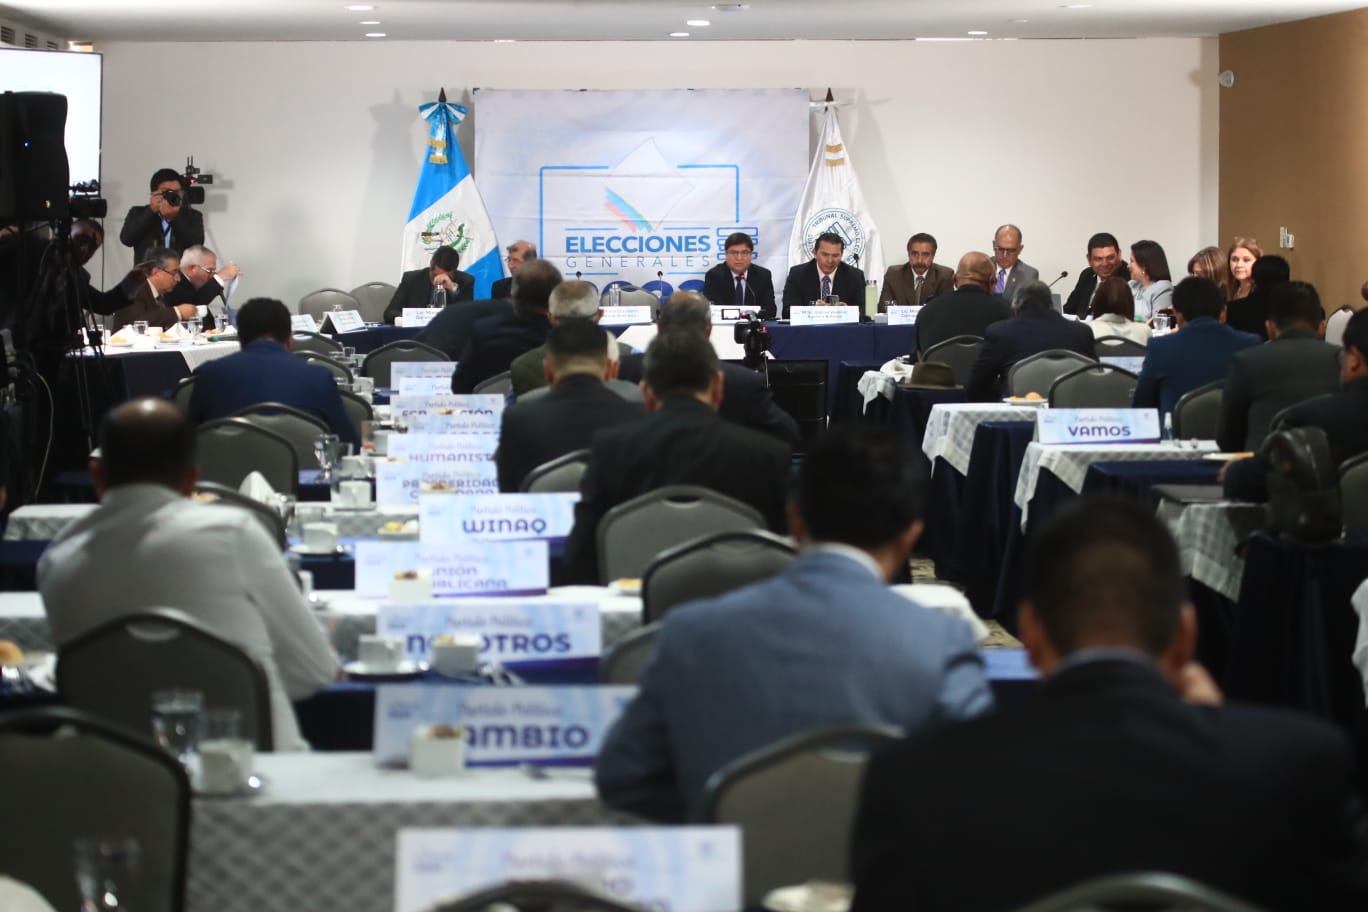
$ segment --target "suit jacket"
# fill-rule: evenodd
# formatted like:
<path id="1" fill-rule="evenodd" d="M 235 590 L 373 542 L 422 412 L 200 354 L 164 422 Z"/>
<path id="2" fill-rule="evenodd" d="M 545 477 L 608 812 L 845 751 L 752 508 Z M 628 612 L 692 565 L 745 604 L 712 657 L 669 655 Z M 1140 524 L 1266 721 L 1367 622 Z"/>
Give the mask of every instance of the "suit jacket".
<path id="1" fill-rule="evenodd" d="M 1321 341 L 1312 330 L 1290 329 L 1270 342 L 1245 349 L 1234 355 L 1224 389 L 1216 439 L 1222 451 L 1256 450 L 1267 435 L 1272 418 L 1283 409 L 1316 396 L 1337 391 L 1340 383 L 1339 348 Z"/>
<path id="2" fill-rule="evenodd" d="M 491 289 L 490 297 L 496 299 L 507 300 L 511 300 L 512 276 L 498 279 L 493 283 Z"/>
<path id="3" fill-rule="evenodd" d="M 128 304 L 114 312 L 112 324 L 115 331 L 124 326 L 140 320 L 146 320 L 150 326 L 167 329 L 179 322 L 179 316 L 174 307 L 166 302 L 166 296 L 156 297 L 150 284 L 144 279 L 137 288 Z"/>
<path id="4" fill-rule="evenodd" d="M 1245 297 L 1227 302 L 1226 317 L 1226 324 L 1237 330 L 1254 334 L 1264 340 L 1268 338 L 1266 323 L 1270 317 L 1269 288 L 1255 288 Z"/>
<path id="5" fill-rule="evenodd" d="M 1176 332 L 1151 338 L 1136 388 L 1133 403 L 1136 408 L 1159 408 L 1164 414 L 1171 413 L 1179 398 L 1193 389 L 1227 376 L 1235 353 L 1261 342 L 1257 336 L 1237 331 L 1208 316 L 1191 321 Z"/>
<path id="6" fill-rule="evenodd" d="M 778 438 L 791 446 L 798 443 L 800 435 L 796 420 L 776 404 L 762 374 L 738 364 L 724 361 L 720 363 L 724 383 L 723 398 L 718 410 L 720 417 L 731 422 Z M 644 355 L 632 354 L 621 359 L 618 378 L 631 383 L 640 383 L 643 378 Z"/>
<path id="7" fill-rule="evenodd" d="M 457 361 L 469 341 L 474 324 L 484 317 L 512 313 L 511 305 L 506 300 L 489 299 L 471 302 L 464 302 L 458 305 L 449 305 L 436 315 L 433 319 L 415 338 L 444 352 L 450 360 Z"/>
<path id="8" fill-rule="evenodd" d="M 173 306 L 187 303 L 206 308 L 202 326 L 206 329 L 215 328 L 215 318 L 208 306 L 223 294 L 223 286 L 212 276 L 198 290 L 183 274 L 176 286 L 164 296 L 167 304 Z"/>
<path id="9" fill-rule="evenodd" d="M 923 307 L 917 318 L 915 328 L 918 351 L 923 354 L 933 345 L 959 335 L 984 336 L 989 325 L 1012 317 L 1011 308 L 999 297 L 992 295 L 975 285 L 967 285 L 938 296 Z"/>
<path id="10" fill-rule="evenodd" d="M 1038 269 L 1018 260 L 1016 264 L 1006 276 L 1004 289 L 1000 296 L 1010 304 L 1017 288 L 1025 284 L 1039 280 Z M 998 266 L 995 260 L 993 264 L 994 272 L 994 289 L 996 286 L 996 275 Z"/>
<path id="11" fill-rule="evenodd" d="M 514 396 L 520 396 L 527 392 L 547 386 L 543 363 L 546 349 L 546 345 L 541 345 L 520 355 L 512 361 L 509 368 Z M 631 347 L 622 343 L 615 343 L 618 347 L 619 362 L 633 353 Z"/>
<path id="12" fill-rule="evenodd" d="M 746 273 L 745 288 L 746 310 L 754 312 L 764 320 L 774 320 L 777 314 L 772 274 L 767 268 L 752 264 Z M 719 306 L 733 306 L 735 302 L 735 277 L 726 263 L 719 263 L 705 272 L 703 294 L 712 303 Z"/>
<path id="13" fill-rule="evenodd" d="M 1076 285 L 1065 302 L 1063 308 L 1064 313 L 1082 317 L 1089 315 L 1091 299 L 1098 283 L 1095 271 L 1090 267 L 1086 267 L 1079 275 Z M 1129 281 L 1130 277 L 1128 264 L 1123 260 L 1114 275 Z"/>
<path id="14" fill-rule="evenodd" d="M 394 324 L 404 308 L 425 308 L 431 306 L 431 297 L 433 286 L 428 267 L 406 271 L 383 315 L 384 323 Z M 447 305 L 457 302 L 474 300 L 475 277 L 470 274 L 458 270 L 450 274 L 451 278 L 457 287 L 455 293 L 447 292 Z"/>
<path id="15" fill-rule="evenodd" d="M 143 262 L 148 252 L 154 248 L 163 246 L 163 240 L 161 218 L 146 205 L 131 207 L 120 231 L 120 242 L 134 250 L 134 264 Z M 205 239 L 202 213 L 188 206 L 181 209 L 176 218 L 170 222 L 172 237 L 169 247 L 179 253 L 189 247 L 203 244 Z"/>
<path id="16" fill-rule="evenodd" d="M 360 438 L 357 429 L 345 411 L 333 376 L 328 370 L 295 357 L 278 342 L 260 337 L 244 346 L 239 352 L 203 364 L 196 370 L 188 410 L 189 419 L 196 424 L 219 418 L 230 416 L 241 409 L 264 402 L 276 402 L 319 416 L 342 441 L 360 447 Z"/>
<path id="17" fill-rule="evenodd" d="M 572 451 L 588 448 L 596 431 L 643 417 L 648 413 L 644 405 L 631 403 L 606 387 L 599 378 L 588 375 L 570 375 L 535 400 L 516 404 L 504 412 L 496 459 L 500 491 L 516 492 L 524 478 L 536 467 Z"/>
<path id="18" fill-rule="evenodd" d="M 887 268 L 884 276 L 878 304 L 879 312 L 885 312 L 889 303 L 894 302 L 900 305 L 923 305 L 940 295 L 954 291 L 954 269 L 934 263 L 928 269 L 919 292 L 916 290 L 915 275 L 909 263 Z"/>
<path id="19" fill-rule="evenodd" d="M 819 548 L 808 551 L 780 575 L 725 595 L 680 606 L 667 615 L 639 691 L 606 736 L 594 769 L 600 799 L 612 807 L 660 820 L 698 819 L 704 785 L 712 774 L 735 759 L 791 735 L 822 726 L 860 724 L 893 726 L 911 733 L 942 721 L 977 715 L 991 706 L 992 698 L 970 628 L 962 620 L 911 603 L 851 557 Z"/>
<path id="20" fill-rule="evenodd" d="M 1064 349 L 1094 358 L 1094 335 L 1086 324 L 1068 320 L 1053 310 L 1023 312 L 1012 318 L 992 324 L 984 333 L 984 345 L 972 368 L 967 390 L 968 401 L 994 401 L 1006 394 L 1006 376 L 1012 365 L 1034 354 L 1053 349 Z"/>
<path id="21" fill-rule="evenodd" d="M 688 397 L 668 399 L 659 411 L 632 422 L 600 431 L 593 438 L 588 466 L 580 486 L 581 500 L 576 504 L 575 523 L 566 543 L 565 562 L 569 582 L 598 582 L 597 526 L 606 511 L 639 495 L 668 485 L 687 484 L 707 487 L 755 507 L 773 532 L 785 531 L 786 486 L 790 471 L 791 447 L 774 439 L 723 420 L 708 405 Z"/>
<path id="22" fill-rule="evenodd" d="M 1342 733 L 1307 716 L 1248 706 L 1200 707 L 1184 703 L 1151 666 L 1123 659 L 1096 660 L 1070 667 L 1046 681 L 1035 699 L 1012 709 L 937 730 L 877 755 L 869 762 L 852 840 L 853 912 L 895 909 L 965 912 L 1014 909 L 1079 882 L 1109 874 L 1153 870 L 1179 873 L 1269 910 L 1364 908 L 1361 874 L 1363 839 L 1355 830 L 1353 765 Z M 984 876 L 983 858 L 993 859 L 991 876 Z"/>
<path id="23" fill-rule="evenodd" d="M 460 356 L 452 378 L 452 392 L 457 393 L 471 393 L 479 382 L 509 369 L 513 360 L 520 355 L 545 343 L 550 324 L 545 311 L 521 311 L 516 309 L 478 320 L 472 327 L 469 340 Z"/>
<path id="24" fill-rule="evenodd" d="M 1334 460 L 1339 464 L 1352 457 L 1368 451 L 1368 378 L 1361 377 L 1346 384 L 1338 391 L 1308 400 L 1290 408 L 1275 430 L 1303 427 L 1318 427 L 1326 432 Z M 1267 500 L 1266 479 L 1268 460 L 1262 453 L 1251 458 L 1232 462 L 1227 466 L 1224 484 L 1225 493 L 1233 499 L 1261 502 Z"/>
<path id="25" fill-rule="evenodd" d="M 788 320 L 792 306 L 803 306 L 821 298 L 821 289 L 818 269 L 815 259 L 790 268 L 783 294 L 783 318 Z M 832 294 L 839 296 L 842 302 L 858 307 L 864 320 L 865 278 L 861 270 L 842 261 L 833 276 Z"/>

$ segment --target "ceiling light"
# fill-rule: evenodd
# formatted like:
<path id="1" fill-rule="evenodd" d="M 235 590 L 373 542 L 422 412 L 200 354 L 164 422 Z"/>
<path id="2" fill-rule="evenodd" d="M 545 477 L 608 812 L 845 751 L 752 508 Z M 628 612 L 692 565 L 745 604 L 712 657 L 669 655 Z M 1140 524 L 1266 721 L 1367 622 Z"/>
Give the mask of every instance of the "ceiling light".
<path id="1" fill-rule="evenodd" d="M 375 7 L 371 5 L 350 5 L 346 7 L 346 10 L 354 12 L 361 12 L 372 11 Z"/>
<path id="2" fill-rule="evenodd" d="M 971 36 L 986 36 L 990 33 L 984 30 L 971 30 L 966 33 Z"/>
<path id="3" fill-rule="evenodd" d="M 1021 18 L 1011 20 L 1011 23 L 1016 24 L 1025 24 L 1030 22 L 1030 19 Z"/>
<path id="4" fill-rule="evenodd" d="M 511 44 L 517 41 L 514 39 L 494 39 L 493 43 L 498 44 Z"/>
<path id="5" fill-rule="evenodd" d="M 669 37 L 674 38 L 685 38 L 689 37 L 690 33 L 688 32 L 678 31 L 669 33 Z"/>
<path id="6" fill-rule="evenodd" d="M 364 34 L 366 38 L 382 38 L 386 37 L 386 32 L 369 32 Z"/>
<path id="7" fill-rule="evenodd" d="M 692 19 L 686 21 L 686 25 L 693 27 L 707 27 L 711 25 L 710 20 L 702 19 Z"/>
<path id="8" fill-rule="evenodd" d="M 364 26 L 374 26 L 379 25 L 382 23 L 378 20 L 363 20 L 358 23 Z"/>

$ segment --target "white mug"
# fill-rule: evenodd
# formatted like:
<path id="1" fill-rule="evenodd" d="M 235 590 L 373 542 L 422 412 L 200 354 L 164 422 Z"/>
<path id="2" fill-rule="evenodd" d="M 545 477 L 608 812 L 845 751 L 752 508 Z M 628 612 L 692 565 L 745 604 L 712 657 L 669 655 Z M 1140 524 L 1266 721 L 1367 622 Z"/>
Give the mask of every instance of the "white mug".
<path id="1" fill-rule="evenodd" d="M 367 480 L 349 480 L 339 483 L 339 501 L 342 506 L 351 507 L 363 507 L 369 505 L 371 501 L 371 483 Z"/>
<path id="2" fill-rule="evenodd" d="M 306 551 L 321 553 L 335 550 L 338 542 L 338 528 L 336 524 L 323 522 L 311 522 L 302 526 L 302 543 Z"/>
<path id="3" fill-rule="evenodd" d="M 358 640 L 358 660 L 370 668 L 378 670 L 392 670 L 398 668 L 404 656 L 404 642 L 397 638 L 371 634 L 361 634 Z"/>
<path id="4" fill-rule="evenodd" d="M 479 667 L 479 653 L 483 642 L 481 636 L 474 634 L 455 634 L 435 638 L 429 648 L 432 668 L 440 674 L 451 677 L 475 673 Z"/>

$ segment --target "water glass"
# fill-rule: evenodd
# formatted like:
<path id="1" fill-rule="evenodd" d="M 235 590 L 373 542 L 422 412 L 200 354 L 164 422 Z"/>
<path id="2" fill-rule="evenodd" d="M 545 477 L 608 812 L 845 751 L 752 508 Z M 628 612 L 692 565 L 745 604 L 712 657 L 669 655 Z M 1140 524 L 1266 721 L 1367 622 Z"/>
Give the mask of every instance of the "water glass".
<path id="1" fill-rule="evenodd" d="M 108 912 L 131 909 L 134 904 L 127 900 L 140 873 L 141 849 L 137 840 L 129 837 L 105 837 L 80 837 L 74 841 L 74 873 L 81 899 L 81 912 Z"/>
<path id="2" fill-rule="evenodd" d="M 200 771 L 198 786 L 203 791 L 213 793 L 234 793 L 244 789 L 253 770 L 254 742 L 244 730 L 241 711 L 234 708 L 212 708 L 204 711 L 199 749 Z"/>
<path id="3" fill-rule="evenodd" d="M 192 341 L 198 341 L 202 333 L 202 320 L 198 317 L 185 320 L 187 330 L 190 334 Z"/>
<path id="4" fill-rule="evenodd" d="M 340 438 L 334 434 L 319 434 L 314 441 L 314 454 L 321 471 L 319 477 L 319 481 L 327 481 L 332 479 L 332 470 L 338 463 L 340 456 Z"/>
<path id="5" fill-rule="evenodd" d="M 197 691 L 172 689 L 154 692 L 152 696 L 152 725 L 155 738 L 162 747 L 180 760 L 183 766 L 189 768 L 198 742 L 201 715 L 203 710 L 203 694 Z"/>
<path id="6" fill-rule="evenodd" d="M 138 320 L 133 322 L 134 333 L 140 336 L 146 335 L 149 325 L 148 321 L 144 320 Z"/>
<path id="7" fill-rule="evenodd" d="M 1167 332 L 1169 327 L 1169 317 L 1167 313 L 1156 313 L 1153 317 L 1153 332 L 1159 334 Z"/>
<path id="8" fill-rule="evenodd" d="M 342 349 L 342 358 L 346 363 L 350 364 L 354 363 L 357 354 L 355 347 L 349 346 L 344 346 Z"/>

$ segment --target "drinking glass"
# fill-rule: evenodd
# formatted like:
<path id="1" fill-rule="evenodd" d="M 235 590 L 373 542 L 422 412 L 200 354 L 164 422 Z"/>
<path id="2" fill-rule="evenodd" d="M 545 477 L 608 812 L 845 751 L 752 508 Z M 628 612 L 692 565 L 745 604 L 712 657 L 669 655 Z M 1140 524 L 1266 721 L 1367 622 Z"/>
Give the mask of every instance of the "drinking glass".
<path id="1" fill-rule="evenodd" d="M 191 318 L 186 321 L 186 326 L 192 341 L 199 341 L 202 333 L 202 321 L 199 317 Z"/>
<path id="2" fill-rule="evenodd" d="M 149 324 L 147 320 L 138 320 L 133 323 L 134 332 L 140 336 L 146 335 Z"/>
<path id="3" fill-rule="evenodd" d="M 80 912 L 110 912 L 130 909 L 132 905 L 126 898 L 140 873 L 141 848 L 137 840 L 129 837 L 81 837 L 74 841 L 74 873 L 81 899 Z"/>
<path id="4" fill-rule="evenodd" d="M 1169 317 L 1167 313 L 1156 313 L 1153 317 L 1153 332 L 1160 334 L 1167 332 L 1169 325 Z"/>
<path id="5" fill-rule="evenodd" d="M 197 691 L 172 689 L 154 692 L 152 696 L 152 725 L 155 738 L 164 749 L 178 758 L 183 766 L 189 767 L 198 742 L 200 718 L 203 708 L 203 694 Z"/>
<path id="6" fill-rule="evenodd" d="M 213 793 L 225 793 L 242 791 L 252 773 L 254 750 L 254 742 L 244 731 L 241 711 L 233 708 L 214 708 L 203 711 L 202 734 L 199 747 L 200 763 L 200 790 Z"/>
<path id="7" fill-rule="evenodd" d="M 314 441 L 314 454 L 321 470 L 318 481 L 332 481 L 332 470 L 338 463 L 340 452 L 340 438 L 334 434 L 319 434 Z"/>

